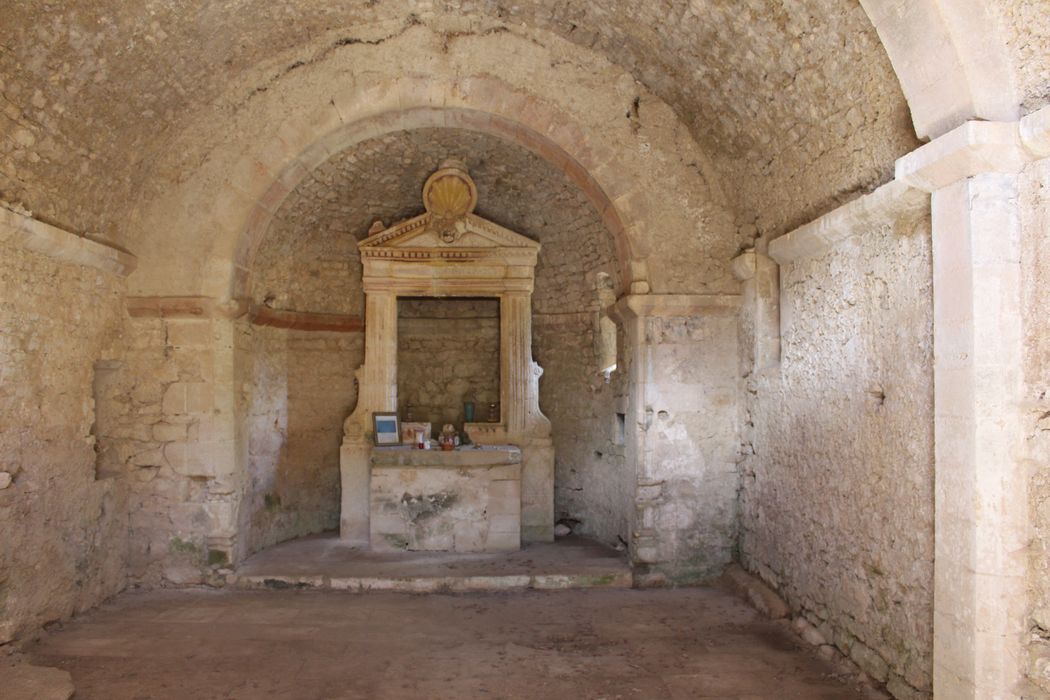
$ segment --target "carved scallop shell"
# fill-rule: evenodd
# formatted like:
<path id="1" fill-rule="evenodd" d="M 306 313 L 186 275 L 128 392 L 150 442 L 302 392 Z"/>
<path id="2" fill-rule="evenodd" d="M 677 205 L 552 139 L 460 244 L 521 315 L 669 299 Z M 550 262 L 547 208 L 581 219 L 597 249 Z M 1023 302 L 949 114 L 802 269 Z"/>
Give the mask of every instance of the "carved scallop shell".
<path id="1" fill-rule="evenodd" d="M 424 186 L 423 195 L 425 209 L 439 219 L 453 219 L 463 217 L 474 209 L 477 199 L 476 187 L 466 172 L 458 168 L 444 168 L 431 175 Z"/>
<path id="2" fill-rule="evenodd" d="M 459 177 L 449 176 L 440 179 L 434 183 L 429 192 L 429 209 L 438 216 L 447 217 L 454 217 L 461 216 L 466 213 L 470 202 L 470 189 Z"/>

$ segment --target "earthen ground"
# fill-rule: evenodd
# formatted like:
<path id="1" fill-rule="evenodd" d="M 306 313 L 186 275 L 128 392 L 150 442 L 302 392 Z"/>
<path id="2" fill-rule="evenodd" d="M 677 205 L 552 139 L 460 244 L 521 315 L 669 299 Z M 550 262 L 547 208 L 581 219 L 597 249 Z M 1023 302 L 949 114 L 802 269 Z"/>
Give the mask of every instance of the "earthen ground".
<path id="1" fill-rule="evenodd" d="M 630 699 L 756 698 L 845 700 L 861 697 L 863 692 L 836 679 L 834 668 L 811 653 L 784 626 L 765 619 L 727 593 L 708 588 L 668 590 L 605 590 L 420 596 L 388 592 L 353 595 L 338 592 L 209 590 L 203 589 L 124 594 L 85 616 L 54 630 L 29 650 L 30 662 L 62 668 L 72 673 L 77 700 L 104 699 L 224 698 L 366 699 L 427 698 Z"/>

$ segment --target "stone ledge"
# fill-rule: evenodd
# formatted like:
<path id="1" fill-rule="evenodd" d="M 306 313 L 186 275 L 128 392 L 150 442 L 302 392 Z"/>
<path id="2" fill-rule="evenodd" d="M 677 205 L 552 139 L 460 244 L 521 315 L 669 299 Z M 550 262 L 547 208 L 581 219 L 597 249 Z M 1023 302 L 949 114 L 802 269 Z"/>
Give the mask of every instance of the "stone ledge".
<path id="1" fill-rule="evenodd" d="M 364 320 L 361 316 L 338 314 L 318 313 L 276 309 L 265 307 L 253 307 L 250 312 L 252 325 L 308 331 L 322 331 L 348 333 L 359 333 L 364 331 Z"/>
<path id="2" fill-rule="evenodd" d="M 927 192 L 933 192 L 962 179 L 982 173 L 1017 173 L 1027 163 L 1050 155 L 1050 107 L 1045 107 L 1016 122 L 967 122 L 948 133 L 904 156 L 895 163 L 896 180 Z"/>
<path id="3" fill-rule="evenodd" d="M 928 194 L 962 179 L 982 173 L 1017 173 L 1028 163 L 1050 156 L 1050 107 L 1046 107 L 1015 122 L 992 122 L 970 121 L 897 160 L 895 179 L 871 193 L 846 204 L 776 239 L 769 244 L 769 256 L 780 265 L 818 254 L 870 227 L 887 223 L 895 216 L 916 214 L 928 207 Z M 746 251 L 732 260 L 734 275 L 744 282 L 755 275 L 754 251 Z"/>
<path id="4" fill-rule="evenodd" d="M 372 448 L 370 462 L 374 468 L 411 466 L 426 468 L 494 467 L 521 464 L 522 454 L 520 448 L 509 446 L 486 446 L 475 448 L 463 447 L 448 451 L 438 449 L 418 450 L 413 447 L 386 447 L 380 446 Z"/>
<path id="5" fill-rule="evenodd" d="M 0 242 L 8 242 L 63 262 L 91 267 L 125 278 L 137 266 L 137 258 L 132 254 L 43 222 L 4 206 L 0 206 Z"/>
<path id="6" fill-rule="evenodd" d="M 130 296 L 125 298 L 125 308 L 131 318 L 196 319 L 237 319 L 248 312 L 248 303 L 244 300 L 230 300 L 220 303 L 211 297 L 201 296 L 156 296 L 146 297 Z"/>
<path id="7" fill-rule="evenodd" d="M 723 573 L 723 578 L 726 584 L 748 600 L 761 613 L 774 620 L 788 617 L 790 613 L 790 608 L 775 592 L 758 579 L 747 572 L 737 564 L 730 564 Z"/>
<path id="8" fill-rule="evenodd" d="M 539 590 L 567 590 L 593 588 L 633 588 L 633 578 L 630 571 L 612 571 L 602 574 L 522 574 L 424 577 L 420 576 L 388 577 L 366 576 L 362 577 L 296 576 L 277 575 L 273 576 L 230 574 L 226 580 L 227 585 L 235 588 L 253 590 L 277 590 L 294 589 L 333 590 L 362 593 L 373 591 L 389 591 L 413 593 L 434 593 Z"/>
<path id="9" fill-rule="evenodd" d="M 897 179 L 880 187 L 873 192 L 850 202 L 772 241 L 769 245 L 769 256 L 781 265 L 822 253 L 841 242 L 871 228 L 890 223 L 895 217 L 916 215 L 928 207 L 929 197 L 926 192 L 913 188 Z"/>
<path id="10" fill-rule="evenodd" d="M 211 318 L 214 313 L 214 301 L 209 297 L 187 296 L 185 297 L 126 297 L 125 306 L 130 317 L 137 318 L 193 318 L 202 319 Z"/>
<path id="11" fill-rule="evenodd" d="M 736 294 L 711 294 L 689 295 L 663 294 L 633 294 L 622 297 L 611 310 L 621 321 L 632 318 L 698 316 L 729 312 L 735 312 L 741 303 L 740 296 Z"/>

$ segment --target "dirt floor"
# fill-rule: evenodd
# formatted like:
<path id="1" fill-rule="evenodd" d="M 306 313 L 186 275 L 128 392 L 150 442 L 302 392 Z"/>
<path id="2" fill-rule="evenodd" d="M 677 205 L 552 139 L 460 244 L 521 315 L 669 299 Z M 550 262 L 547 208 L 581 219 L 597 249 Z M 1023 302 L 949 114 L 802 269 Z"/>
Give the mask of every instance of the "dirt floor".
<path id="1" fill-rule="evenodd" d="M 75 699 L 245 698 L 346 699 L 526 699 L 533 700 L 745 698 L 854 699 L 863 692 L 835 679 L 833 667 L 819 659 L 782 625 L 770 622 L 727 593 L 715 588 L 668 590 L 601 590 L 433 595 L 299 591 L 190 590 L 124 594 L 95 611 L 55 629 L 27 651 L 30 662 L 69 670 L 76 688 Z"/>

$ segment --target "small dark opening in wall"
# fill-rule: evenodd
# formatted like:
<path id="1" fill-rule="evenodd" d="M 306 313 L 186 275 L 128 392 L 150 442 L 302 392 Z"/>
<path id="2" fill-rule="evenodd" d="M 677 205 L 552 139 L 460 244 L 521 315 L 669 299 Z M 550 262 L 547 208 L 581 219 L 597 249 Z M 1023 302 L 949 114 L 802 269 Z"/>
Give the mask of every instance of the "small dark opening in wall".
<path id="1" fill-rule="evenodd" d="M 625 433 L 626 417 L 625 413 L 616 412 L 615 431 L 615 437 L 614 442 L 618 445 L 623 445 L 625 442 Z"/>

